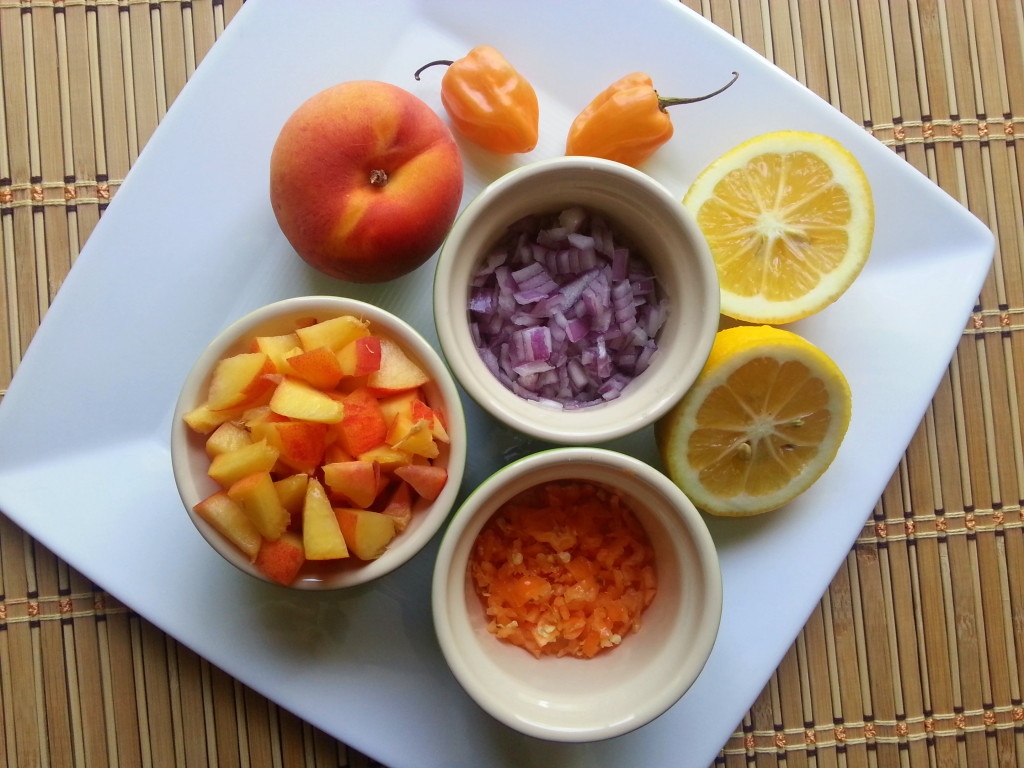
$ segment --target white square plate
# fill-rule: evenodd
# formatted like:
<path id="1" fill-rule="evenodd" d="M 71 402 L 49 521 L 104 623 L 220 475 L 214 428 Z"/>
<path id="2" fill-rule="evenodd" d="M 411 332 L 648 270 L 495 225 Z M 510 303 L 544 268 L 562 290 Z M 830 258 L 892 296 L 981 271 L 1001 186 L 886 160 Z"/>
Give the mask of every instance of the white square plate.
<path id="1" fill-rule="evenodd" d="M 708 766 L 782 659 L 845 557 L 902 455 L 942 377 L 994 255 L 992 233 L 918 172 L 797 82 L 674 0 L 536 3 L 408 0 L 354 4 L 327 0 L 249 0 L 201 65 L 139 158 L 59 292 L 0 406 L 0 510 L 75 568 L 219 667 L 316 726 L 391 766 Z M 854 286 L 836 304 L 795 328 L 830 353 L 848 375 L 854 396 L 853 422 L 836 463 L 811 491 L 784 511 L 749 522 L 708 521 L 720 550 L 725 586 L 724 615 L 716 650 L 693 689 L 662 718 L 629 735 L 593 745 L 549 745 L 518 735 L 491 720 L 463 693 L 443 663 L 430 622 L 429 585 L 436 542 L 405 568 L 370 587 L 334 594 L 296 593 L 262 585 L 234 570 L 200 539 L 180 504 L 172 479 L 168 448 L 171 414 L 181 381 L 206 342 L 231 321 L 259 305 L 294 294 L 339 293 L 375 302 L 403 315 L 436 344 L 430 312 L 432 263 L 389 285 L 365 287 L 328 280 L 301 264 L 277 229 L 267 195 L 268 156 L 282 122 L 304 98 L 338 81 L 367 78 L 391 81 L 421 96 L 440 112 L 439 71 L 414 81 L 415 68 L 437 58 L 457 58 L 484 41 L 497 47 L 536 85 L 541 102 L 541 141 L 534 153 L 505 161 L 466 146 L 466 200 L 512 165 L 561 153 L 570 120 L 597 92 L 628 71 L 647 71 L 663 95 L 694 95 L 713 90 L 739 70 L 737 85 L 710 101 L 674 109 L 676 135 L 645 168 L 681 197 L 696 172 L 729 147 L 758 132 L 792 127 L 834 135 L 859 157 L 876 192 L 877 224 L 873 254 Z M 467 401 L 473 448 L 463 494 L 504 462 L 538 447 L 499 426 Z M 657 463 L 649 430 L 610 446 Z"/>

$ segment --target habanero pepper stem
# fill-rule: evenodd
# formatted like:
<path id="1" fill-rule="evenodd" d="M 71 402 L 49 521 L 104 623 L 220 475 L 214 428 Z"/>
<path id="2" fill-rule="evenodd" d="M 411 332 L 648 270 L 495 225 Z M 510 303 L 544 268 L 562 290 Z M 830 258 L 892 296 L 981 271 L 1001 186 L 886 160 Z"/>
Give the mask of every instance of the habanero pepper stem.
<path id="1" fill-rule="evenodd" d="M 527 153 L 536 147 L 539 131 L 539 103 L 532 85 L 516 71 L 502 55 L 491 46 L 482 45 L 473 48 L 463 58 L 456 60 L 439 60 L 423 65 L 413 74 L 417 81 L 425 69 L 438 65 L 448 66 L 441 83 L 441 101 L 456 130 L 472 142 L 490 151 L 501 154 Z"/>
<path id="2" fill-rule="evenodd" d="M 701 96 L 684 98 L 664 98 L 654 89 L 651 77 L 640 71 L 622 77 L 603 91 L 576 117 L 569 130 L 566 145 L 566 154 L 592 156 L 611 160 L 635 167 L 645 161 L 672 137 L 674 128 L 666 107 L 699 102 L 720 94 L 735 83 L 739 75 L 736 71 L 728 83 L 714 91 Z"/>

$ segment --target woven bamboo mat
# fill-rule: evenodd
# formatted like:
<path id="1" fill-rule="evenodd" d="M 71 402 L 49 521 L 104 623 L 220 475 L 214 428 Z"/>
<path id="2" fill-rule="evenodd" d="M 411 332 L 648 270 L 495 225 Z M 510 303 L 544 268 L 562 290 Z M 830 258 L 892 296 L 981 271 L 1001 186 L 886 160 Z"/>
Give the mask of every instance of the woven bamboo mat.
<path id="1" fill-rule="evenodd" d="M 1018 0 L 686 0 L 689 5 L 808 85 L 974 212 L 998 234 L 996 262 L 934 400 L 863 532 L 792 648 L 715 762 L 725 766 L 1024 766 L 1024 436 L 1020 407 L 1024 361 L 1024 159 L 1015 141 L 1024 131 L 1024 5 Z M 0 0 L 0 397 L 59 285 L 112 197 L 169 106 L 240 6 L 242 0 Z M 375 764 L 257 695 L 155 629 L 0 516 L 0 766 L 125 766 L 148 765 L 362 766 Z"/>

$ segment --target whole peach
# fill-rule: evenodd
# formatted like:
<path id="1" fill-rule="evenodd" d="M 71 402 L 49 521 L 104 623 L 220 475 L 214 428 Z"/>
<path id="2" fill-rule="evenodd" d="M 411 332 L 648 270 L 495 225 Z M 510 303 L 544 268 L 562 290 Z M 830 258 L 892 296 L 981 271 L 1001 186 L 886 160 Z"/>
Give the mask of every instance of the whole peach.
<path id="1" fill-rule="evenodd" d="M 366 80 L 346 82 L 327 88 L 305 101 L 286 121 L 276 141 L 270 158 L 270 200 L 280 228 L 299 256 L 316 269 L 334 277 L 360 283 L 385 282 L 408 273 L 425 263 L 441 245 L 459 209 L 463 187 L 463 170 L 460 152 L 446 124 L 423 100 L 390 83 Z"/>

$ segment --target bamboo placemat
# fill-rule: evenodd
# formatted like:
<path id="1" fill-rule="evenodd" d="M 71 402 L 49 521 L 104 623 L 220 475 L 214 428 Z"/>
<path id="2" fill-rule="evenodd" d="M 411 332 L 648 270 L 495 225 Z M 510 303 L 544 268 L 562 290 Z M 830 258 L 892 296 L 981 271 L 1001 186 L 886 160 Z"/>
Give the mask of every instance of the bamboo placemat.
<path id="1" fill-rule="evenodd" d="M 687 4 L 809 86 L 969 208 L 998 234 L 996 262 L 936 396 L 863 532 L 792 648 L 715 762 L 725 766 L 1024 766 L 1024 440 L 1020 407 L 1024 352 L 1024 158 L 1015 141 L 1024 130 L 1024 5 L 1018 0 L 686 0 Z M 0 0 L 0 397 L 42 317 L 88 236 L 166 110 L 239 8 L 242 0 Z M 145 765 L 368 766 L 374 762 L 298 720 L 184 648 L 85 579 L 0 515 L 0 766 L 126 766 Z"/>

